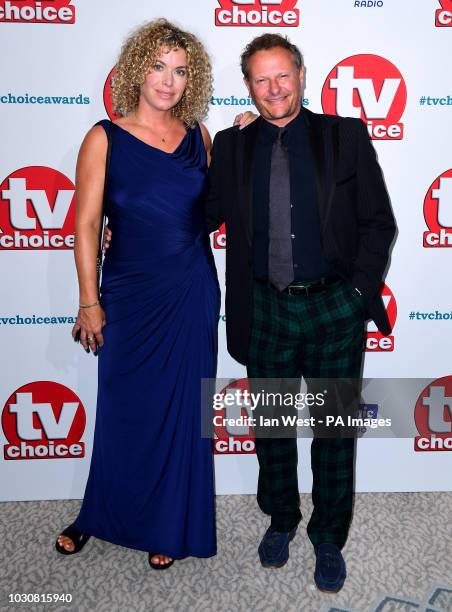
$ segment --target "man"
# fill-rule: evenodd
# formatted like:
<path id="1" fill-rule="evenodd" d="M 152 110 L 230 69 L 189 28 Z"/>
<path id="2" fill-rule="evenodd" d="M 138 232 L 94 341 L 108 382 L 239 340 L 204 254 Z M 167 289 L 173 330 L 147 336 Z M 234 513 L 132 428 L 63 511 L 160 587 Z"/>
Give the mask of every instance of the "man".
<path id="1" fill-rule="evenodd" d="M 227 233 L 226 266 L 226 315 L 228 350 L 237 361 L 246 365 L 249 378 L 360 378 L 365 320 L 372 317 L 382 333 L 390 334 L 390 326 L 379 292 L 396 226 L 381 172 L 364 124 L 361 120 L 316 114 L 300 107 L 305 68 L 298 48 L 278 34 L 265 34 L 252 40 L 242 54 L 241 65 L 245 83 L 261 117 L 241 131 L 236 126 L 219 132 L 214 139 L 210 172 L 210 190 L 206 211 L 209 233 L 225 222 Z M 321 590 L 336 592 L 342 587 L 346 574 L 342 553 L 352 515 L 354 438 L 313 438 L 311 453 L 313 513 L 306 529 L 316 552 L 315 582 Z M 256 450 L 260 468 L 257 498 L 260 507 L 272 520 L 258 548 L 263 567 L 280 567 L 288 560 L 290 544 L 301 518 L 297 474 L 297 442 L 295 437 L 267 439 L 256 438 Z"/>

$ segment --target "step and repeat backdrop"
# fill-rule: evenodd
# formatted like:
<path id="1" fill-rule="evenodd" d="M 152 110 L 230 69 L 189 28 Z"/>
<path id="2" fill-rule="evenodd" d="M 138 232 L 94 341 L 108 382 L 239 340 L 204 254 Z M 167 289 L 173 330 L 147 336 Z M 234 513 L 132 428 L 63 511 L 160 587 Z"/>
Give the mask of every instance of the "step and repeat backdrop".
<path id="1" fill-rule="evenodd" d="M 165 17 L 200 36 L 210 53 L 214 69 L 214 87 L 207 124 L 211 134 L 232 124 L 235 114 L 254 107 L 241 78 L 239 54 L 249 39 L 265 31 L 282 32 L 301 48 L 307 68 L 303 104 L 314 111 L 363 118 L 382 166 L 398 225 L 398 234 L 382 295 L 394 330 L 390 336 L 382 336 L 370 322 L 366 333 L 364 377 L 412 378 L 427 379 L 411 397 L 400 398 L 400 409 L 417 428 L 412 437 L 358 440 L 357 491 L 451 490 L 452 486 L 452 153 L 452 85 L 450 75 L 452 27 L 452 0 L 424 0 L 408 3 L 401 0 L 185 0 L 124 2 L 120 0 L 0 0 L 0 75 L 1 150 L 0 167 L 0 320 L 1 500 L 80 498 L 83 494 L 91 454 L 96 404 L 96 358 L 83 352 L 70 336 L 79 300 L 73 256 L 75 204 L 74 178 L 76 158 L 82 137 L 95 122 L 111 114 L 110 78 L 122 41 L 134 27 L 156 17 Z M 257 464 L 251 430 L 219 430 L 214 441 L 217 493 L 253 493 L 256 489 Z M 224 305 L 219 318 L 219 377 L 228 379 L 231 389 L 246 388 L 245 370 L 226 353 Z M 210 237 L 222 288 L 227 237 L 223 227 Z M 310 491 L 309 439 L 299 440 L 300 490 Z M 378 405 L 372 405 L 372 416 L 378 414 Z"/>

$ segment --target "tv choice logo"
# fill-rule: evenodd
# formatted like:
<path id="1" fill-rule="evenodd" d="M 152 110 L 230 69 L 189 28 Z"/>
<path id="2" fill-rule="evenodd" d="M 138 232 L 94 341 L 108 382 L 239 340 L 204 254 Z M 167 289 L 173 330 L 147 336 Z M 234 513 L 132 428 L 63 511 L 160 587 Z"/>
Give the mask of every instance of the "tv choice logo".
<path id="1" fill-rule="evenodd" d="M 75 24 L 75 7 L 71 4 L 72 0 L 44 0 L 40 1 L 34 0 L 0 0 L 0 22 L 11 23 L 34 23 L 57 24 Z"/>
<path id="2" fill-rule="evenodd" d="M 429 188 L 425 197 L 423 209 L 425 221 L 429 229 L 423 233 L 423 246 L 427 248 L 452 247 L 452 168 L 445 171 L 435 179 Z"/>
<path id="3" fill-rule="evenodd" d="M 219 425 L 214 423 L 214 429 L 213 450 L 214 454 L 251 454 L 255 453 L 255 439 L 252 427 L 244 426 L 237 426 Z M 252 417 L 252 412 L 248 413 L 246 407 L 235 405 L 230 406 L 226 405 L 214 413 L 220 422 L 224 422 L 223 419 L 236 419 L 241 416 L 245 418 Z M 229 384 L 219 392 L 222 396 L 227 395 L 229 390 L 232 393 L 243 392 L 245 391 L 250 392 L 249 382 L 247 378 L 243 378 L 234 381 Z"/>
<path id="4" fill-rule="evenodd" d="M 11 460 L 81 458 L 85 456 L 85 443 L 80 441 L 85 430 L 86 422 L 86 411 L 79 397 L 70 389 L 62 384 L 51 381 L 37 381 L 28 383 L 19 388 L 9 397 L 4 406 L 1 419 L 3 432 L 8 442 L 4 447 L 4 460 Z"/>
<path id="5" fill-rule="evenodd" d="M 441 7 L 435 11 L 435 27 L 452 27 L 452 0 L 438 0 Z"/>
<path id="6" fill-rule="evenodd" d="M 70 179 L 55 169 L 43 166 L 30 166 L 16 170 L 5 178 L 0 186 L 0 250 L 61 250 L 72 249 L 74 245 L 75 207 L 75 187 Z"/>
<path id="7" fill-rule="evenodd" d="M 414 442 L 414 450 L 418 452 L 423 451 L 452 451 L 452 376 L 446 376 L 436 380 L 431 383 L 422 391 L 417 400 L 414 411 L 414 418 L 417 429 L 420 435 L 415 437 Z"/>
<path id="8" fill-rule="evenodd" d="M 213 239 L 213 247 L 216 249 L 225 249 L 226 247 L 226 225 L 227 224 L 223 223 L 218 230 L 216 230 L 213 234 L 212 241 Z"/>
<path id="9" fill-rule="evenodd" d="M 297 0 L 218 0 L 220 7 L 215 9 L 215 26 L 244 27 L 299 27 L 299 16 L 300 10 L 296 8 Z"/>
<path id="10" fill-rule="evenodd" d="M 111 83 L 114 76 L 116 72 L 116 67 L 113 67 L 109 73 L 106 79 L 103 90 L 103 99 L 105 108 L 108 115 L 111 121 L 115 121 L 121 117 L 115 113 L 113 109 L 112 94 L 112 90 Z"/>
<path id="11" fill-rule="evenodd" d="M 365 352 L 393 352 L 395 344 L 393 335 L 385 336 L 378 330 L 374 322 L 370 321 L 368 325 L 365 340 Z M 397 316 L 397 305 L 395 297 L 392 291 L 386 284 L 383 284 L 381 294 L 392 330 L 394 328 Z"/>
<path id="12" fill-rule="evenodd" d="M 406 106 L 407 92 L 404 79 L 397 67 L 388 60 L 378 55 L 366 54 L 358 54 L 344 59 L 335 65 L 328 75 L 323 85 L 321 97 L 324 113 L 349 117 L 361 118 L 367 126 L 371 138 L 375 140 L 399 140 L 403 138 L 404 125 L 400 121 Z"/>

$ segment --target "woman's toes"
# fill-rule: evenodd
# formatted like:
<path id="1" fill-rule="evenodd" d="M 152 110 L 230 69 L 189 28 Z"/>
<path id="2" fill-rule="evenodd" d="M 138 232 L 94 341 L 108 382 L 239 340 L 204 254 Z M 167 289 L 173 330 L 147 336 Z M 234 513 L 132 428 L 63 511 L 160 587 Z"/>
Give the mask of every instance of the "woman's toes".
<path id="1" fill-rule="evenodd" d="M 66 550 L 70 551 L 74 549 L 74 544 L 71 539 L 68 538 L 64 536 L 59 536 L 57 539 L 59 544 L 65 548 Z"/>
<path id="2" fill-rule="evenodd" d="M 155 564 L 165 565 L 173 560 L 169 557 L 162 555 L 155 555 L 151 558 L 151 562 Z"/>

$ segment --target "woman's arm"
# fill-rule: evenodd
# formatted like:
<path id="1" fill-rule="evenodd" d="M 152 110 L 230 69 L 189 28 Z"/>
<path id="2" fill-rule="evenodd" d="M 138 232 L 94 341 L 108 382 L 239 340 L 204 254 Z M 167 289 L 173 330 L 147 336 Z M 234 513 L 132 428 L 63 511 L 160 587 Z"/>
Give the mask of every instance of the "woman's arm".
<path id="1" fill-rule="evenodd" d="M 87 134 L 83 142 L 78 156 L 76 174 L 76 201 L 75 242 L 74 253 L 79 285 L 79 299 L 81 305 L 88 305 L 88 308 L 79 308 L 77 322 L 72 331 L 73 338 L 80 329 L 80 341 L 86 351 L 90 347 L 95 353 L 97 345 L 103 346 L 102 328 L 105 323 L 105 316 L 100 304 L 96 304 L 99 300 L 96 263 L 99 243 L 99 235 L 101 222 L 107 146 L 107 139 L 104 129 L 100 126 L 95 126 Z"/>
<path id="2" fill-rule="evenodd" d="M 209 133 L 207 129 L 203 123 L 199 123 L 203 140 L 207 155 L 207 160 L 208 166 L 210 166 L 211 158 L 212 141 Z"/>

